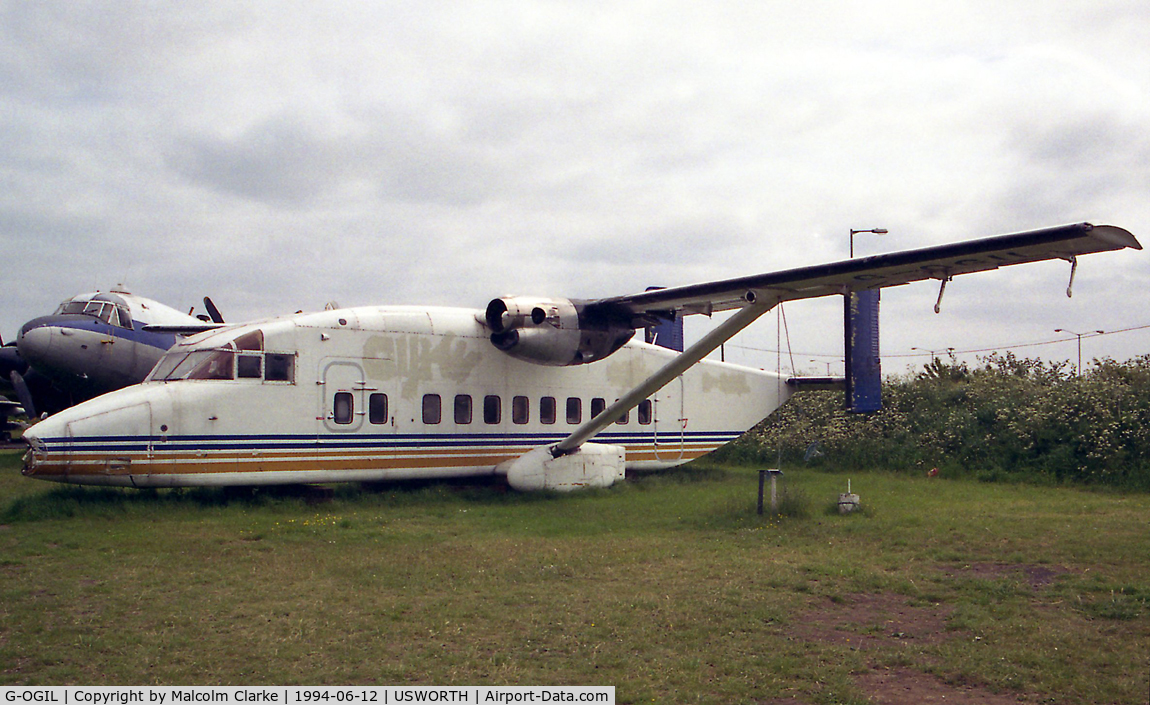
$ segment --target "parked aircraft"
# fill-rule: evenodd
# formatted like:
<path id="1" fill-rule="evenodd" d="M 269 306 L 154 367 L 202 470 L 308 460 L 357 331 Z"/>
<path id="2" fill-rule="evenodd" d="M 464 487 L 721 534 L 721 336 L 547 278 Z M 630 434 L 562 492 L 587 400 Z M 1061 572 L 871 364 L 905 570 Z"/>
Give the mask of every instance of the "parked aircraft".
<path id="1" fill-rule="evenodd" d="M 29 418 L 53 412 L 103 393 L 141 382 L 178 337 L 172 332 L 147 330 L 150 325 L 182 326 L 184 330 L 200 330 L 223 322 L 208 298 L 204 301 L 213 320 L 209 323 L 149 299 L 120 290 L 79 294 L 63 301 L 53 314 L 33 319 L 21 327 L 14 345 L 4 346 L 0 360 L 0 369 L 12 383 Z"/>
<path id="2" fill-rule="evenodd" d="M 881 288 L 934 278 L 944 285 L 956 275 L 1047 259 L 1067 259 L 1075 269 L 1078 255 L 1142 246 L 1120 227 L 1077 224 L 752 276 L 601 299 L 581 301 L 510 296 L 492 300 L 484 310 L 380 306 L 326 311 L 219 328 L 176 343 L 143 383 L 99 397 L 44 420 L 23 434 L 30 446 L 22 472 L 29 477 L 69 483 L 142 487 L 282 484 L 503 474 L 516 490 L 607 487 L 623 477 L 626 468 L 666 468 L 696 458 L 735 438 L 780 406 L 796 387 L 776 374 L 702 358 L 781 301 L 842 294 L 851 313 Z M 736 311 L 682 353 L 631 340 L 635 331 L 686 315 Z M 848 329 L 848 355 L 877 358 L 877 340 Z"/>

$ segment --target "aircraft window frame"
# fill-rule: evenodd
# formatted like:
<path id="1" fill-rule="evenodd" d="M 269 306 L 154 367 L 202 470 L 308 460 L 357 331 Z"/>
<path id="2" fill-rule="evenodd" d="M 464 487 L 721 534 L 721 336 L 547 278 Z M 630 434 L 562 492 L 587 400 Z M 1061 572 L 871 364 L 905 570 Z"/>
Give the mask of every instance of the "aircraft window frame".
<path id="1" fill-rule="evenodd" d="M 568 397 L 566 401 L 566 423 L 573 425 L 582 423 L 582 400 L 578 397 Z"/>
<path id="2" fill-rule="evenodd" d="M 263 355 L 241 354 L 237 355 L 236 366 L 236 379 L 263 379 Z"/>
<path id="3" fill-rule="evenodd" d="M 591 398 L 591 418 L 593 419 L 603 412 L 607 407 L 605 399 L 599 397 Z"/>
<path id="4" fill-rule="evenodd" d="M 512 420 L 515 425 L 527 425 L 530 421 L 530 400 L 527 396 L 517 395 L 512 398 Z"/>
<path id="5" fill-rule="evenodd" d="M 187 357 L 189 353 L 185 351 L 179 351 L 166 353 L 152 370 L 148 377 L 148 381 L 168 381 L 173 379 L 172 374 Z"/>
<path id="6" fill-rule="evenodd" d="M 295 367 L 296 353 L 274 352 L 264 352 L 264 381 L 274 383 L 295 384 Z"/>
<path id="7" fill-rule="evenodd" d="M 354 396 L 351 392 L 341 391 L 334 394 L 332 408 L 332 419 L 335 424 L 344 425 L 350 425 L 354 420 Z"/>
<path id="8" fill-rule="evenodd" d="M 630 417 L 630 409 L 620 415 L 614 422 L 615 424 L 620 425 L 625 425 L 629 423 Z"/>
<path id="9" fill-rule="evenodd" d="M 256 329 L 235 338 L 232 342 L 238 350 L 245 351 L 263 351 L 264 347 L 264 341 L 262 329 Z"/>
<path id="10" fill-rule="evenodd" d="M 165 381 L 174 381 L 198 378 L 191 376 L 209 363 L 212 357 L 221 352 L 231 352 L 221 350 L 217 348 L 189 350 L 176 365 L 172 366 L 170 371 L 161 378 Z M 154 372 L 158 371 L 163 364 L 162 360 Z"/>
<path id="11" fill-rule="evenodd" d="M 368 399 L 368 411 L 369 423 L 376 425 L 383 425 L 389 423 L 390 419 L 389 410 L 389 401 L 386 393 L 371 393 Z"/>
<path id="12" fill-rule="evenodd" d="M 557 419 L 557 403 L 555 397 L 551 396 L 545 396 L 540 398 L 539 413 L 540 423 L 547 425 L 552 425 L 556 423 Z"/>
<path id="13" fill-rule="evenodd" d="M 234 379 L 235 369 L 235 352 L 230 349 L 214 349 L 203 351 L 211 354 L 201 357 L 201 362 L 192 369 L 185 378 L 189 380 L 210 380 L 214 381 Z"/>
<path id="14" fill-rule="evenodd" d="M 637 407 L 637 420 L 640 425 L 650 425 L 653 420 L 653 402 L 649 399 L 644 399 Z"/>
<path id="15" fill-rule="evenodd" d="M 134 326 L 129 309 L 123 306 L 116 305 L 115 310 L 115 314 L 113 317 L 113 325 L 129 330 L 134 330 Z"/>
<path id="16" fill-rule="evenodd" d="M 473 417 L 473 411 L 472 396 L 465 394 L 460 394 L 455 396 L 453 404 L 453 412 L 454 422 L 459 425 L 467 425 L 472 423 Z"/>
<path id="17" fill-rule="evenodd" d="M 425 425 L 439 425 L 442 421 L 442 397 L 438 394 L 424 394 L 422 401 L 422 420 Z"/>
<path id="18" fill-rule="evenodd" d="M 483 413 L 484 423 L 490 425 L 498 425 L 501 421 L 501 397 L 498 395 L 485 395 L 483 405 Z"/>

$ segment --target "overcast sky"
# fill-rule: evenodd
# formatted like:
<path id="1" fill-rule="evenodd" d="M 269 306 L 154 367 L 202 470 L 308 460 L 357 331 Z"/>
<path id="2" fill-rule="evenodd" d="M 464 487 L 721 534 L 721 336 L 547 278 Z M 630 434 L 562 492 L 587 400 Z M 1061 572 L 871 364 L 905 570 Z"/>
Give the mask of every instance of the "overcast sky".
<path id="1" fill-rule="evenodd" d="M 856 254 L 866 255 L 1079 221 L 1122 225 L 1150 246 L 1150 5 L 1143 0 L 1047 2 L 583 2 L 285 1 L 212 2 L 0 0 L 0 238 L 5 260 L 0 325 L 3 340 L 71 294 L 119 285 L 186 311 L 209 294 L 230 321 L 324 307 L 325 303 L 483 306 L 494 296 L 512 293 L 596 297 L 846 259 L 849 229 L 887 228 L 889 235 L 856 235 Z M 1150 326 L 1150 251 L 1082 257 L 1071 300 L 1065 296 L 1069 264 L 1043 263 L 956 278 L 935 316 L 936 284 L 923 283 L 883 292 L 883 347 L 887 372 L 923 363 L 910 348 L 971 350 L 1058 340 L 1054 328 L 1109 331 Z M 786 316 L 797 368 L 841 370 L 841 301 L 788 304 Z M 727 359 L 774 368 L 777 318 L 773 313 L 735 340 Z M 1083 340 L 1084 358 L 1150 353 L 1150 328 Z M 1074 342 L 1016 348 L 1018 355 L 1075 359 Z"/>

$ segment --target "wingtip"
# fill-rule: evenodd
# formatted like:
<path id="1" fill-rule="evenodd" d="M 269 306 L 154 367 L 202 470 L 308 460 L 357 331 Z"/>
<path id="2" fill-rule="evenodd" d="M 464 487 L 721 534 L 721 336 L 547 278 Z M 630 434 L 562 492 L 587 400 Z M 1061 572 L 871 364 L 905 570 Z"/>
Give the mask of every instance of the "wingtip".
<path id="1" fill-rule="evenodd" d="M 1091 228 L 1092 233 L 1117 246 L 1116 249 L 1125 248 L 1129 248 L 1142 251 L 1143 247 L 1131 232 L 1118 226 L 1106 225 L 1092 225 Z"/>

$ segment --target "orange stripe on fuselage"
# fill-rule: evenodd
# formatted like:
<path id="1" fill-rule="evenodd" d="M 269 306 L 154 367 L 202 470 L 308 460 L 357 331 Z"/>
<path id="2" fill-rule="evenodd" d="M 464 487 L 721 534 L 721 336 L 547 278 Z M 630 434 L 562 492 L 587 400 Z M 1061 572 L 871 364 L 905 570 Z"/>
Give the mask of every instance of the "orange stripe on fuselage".
<path id="1" fill-rule="evenodd" d="M 128 475 L 207 474 L 273 471 L 294 472 L 355 470 L 388 470 L 479 467 L 492 467 L 523 454 L 523 447 L 484 447 L 417 450 L 399 450 L 383 452 L 376 450 L 345 450 L 325 452 L 313 449 L 298 452 L 282 451 L 259 452 L 218 450 L 195 452 L 121 452 L 75 452 L 62 457 L 52 452 L 36 464 L 28 476 L 81 476 L 119 474 Z M 709 453 L 721 444 L 717 443 L 684 444 L 680 455 L 679 447 L 655 449 L 652 445 L 625 445 L 627 462 L 685 462 Z"/>

